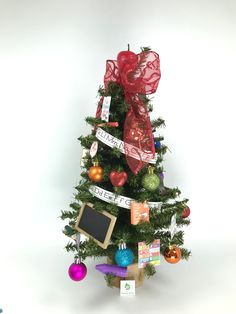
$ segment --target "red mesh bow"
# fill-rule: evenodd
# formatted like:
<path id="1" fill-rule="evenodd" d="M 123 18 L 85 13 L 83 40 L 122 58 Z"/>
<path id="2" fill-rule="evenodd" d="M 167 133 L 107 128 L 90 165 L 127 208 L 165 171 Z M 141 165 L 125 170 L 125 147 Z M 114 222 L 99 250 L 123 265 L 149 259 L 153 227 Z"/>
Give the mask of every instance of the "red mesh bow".
<path id="1" fill-rule="evenodd" d="M 127 163 L 134 174 L 137 174 L 145 165 L 145 164 L 155 157 L 155 151 L 154 142 L 150 120 L 147 108 L 142 99 L 142 95 L 146 95 L 154 93 L 156 91 L 160 78 L 160 66 L 159 55 L 152 51 L 144 51 L 137 55 L 130 51 L 123 51 L 118 54 L 117 60 L 107 60 L 106 65 L 106 72 L 104 78 L 105 89 L 107 86 L 109 81 L 117 82 L 123 86 L 125 94 L 125 101 L 129 106 L 129 110 L 126 116 L 123 135 L 124 145 Z M 97 111 L 97 116 L 100 116 L 100 112 Z"/>

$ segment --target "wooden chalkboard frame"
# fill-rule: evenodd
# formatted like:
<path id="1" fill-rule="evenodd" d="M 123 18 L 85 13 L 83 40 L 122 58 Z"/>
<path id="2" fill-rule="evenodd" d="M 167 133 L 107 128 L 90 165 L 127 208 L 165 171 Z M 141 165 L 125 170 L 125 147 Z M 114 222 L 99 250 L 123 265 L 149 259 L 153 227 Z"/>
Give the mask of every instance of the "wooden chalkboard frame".
<path id="1" fill-rule="evenodd" d="M 79 227 L 79 224 L 81 219 L 86 205 L 94 209 L 95 211 L 95 209 L 91 203 L 83 203 L 81 207 L 80 212 L 75 225 L 75 229 L 83 234 L 88 237 L 93 239 L 98 245 L 104 249 L 106 249 L 109 243 L 116 221 L 117 217 L 114 216 L 106 211 L 98 212 L 106 216 L 111 219 L 111 221 L 108 229 L 106 235 L 104 242 L 100 242 L 100 241 L 96 239 L 85 231 Z"/>

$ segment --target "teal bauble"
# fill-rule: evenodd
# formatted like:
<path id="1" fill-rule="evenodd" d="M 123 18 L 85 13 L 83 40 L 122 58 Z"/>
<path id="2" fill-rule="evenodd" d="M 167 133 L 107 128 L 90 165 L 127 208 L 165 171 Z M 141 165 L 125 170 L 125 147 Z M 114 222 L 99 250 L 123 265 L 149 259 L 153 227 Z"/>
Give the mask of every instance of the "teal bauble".
<path id="1" fill-rule="evenodd" d="M 126 267 L 133 263 L 134 259 L 134 255 L 131 249 L 127 248 L 126 249 L 126 245 L 125 248 L 119 248 L 115 253 L 115 261 L 117 264 L 118 265 L 122 267 Z"/>
<path id="2" fill-rule="evenodd" d="M 143 186 L 146 190 L 151 191 L 151 192 L 156 190 L 160 185 L 160 179 L 158 175 L 154 174 L 154 169 L 153 167 L 149 167 L 148 169 L 148 173 L 143 176 L 142 183 Z"/>

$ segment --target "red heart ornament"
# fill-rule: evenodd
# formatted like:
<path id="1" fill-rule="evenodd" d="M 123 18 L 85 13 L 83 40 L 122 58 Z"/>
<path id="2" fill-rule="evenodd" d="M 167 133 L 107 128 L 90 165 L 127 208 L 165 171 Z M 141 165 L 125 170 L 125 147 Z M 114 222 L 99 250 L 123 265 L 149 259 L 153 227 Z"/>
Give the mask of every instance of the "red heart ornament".
<path id="1" fill-rule="evenodd" d="M 126 172 L 125 171 L 121 172 L 116 171 L 112 171 L 109 176 L 110 180 L 113 185 L 113 186 L 117 187 L 121 187 L 122 186 L 126 183 L 128 176 Z"/>

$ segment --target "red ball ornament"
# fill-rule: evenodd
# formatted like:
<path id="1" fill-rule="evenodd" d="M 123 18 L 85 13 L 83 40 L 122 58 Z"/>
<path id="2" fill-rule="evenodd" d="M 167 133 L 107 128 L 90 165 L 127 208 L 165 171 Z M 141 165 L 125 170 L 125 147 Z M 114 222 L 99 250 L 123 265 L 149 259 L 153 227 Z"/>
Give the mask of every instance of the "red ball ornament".
<path id="1" fill-rule="evenodd" d="M 169 263 L 174 264 L 179 262 L 181 258 L 181 252 L 180 248 L 179 248 L 176 246 L 170 246 L 165 250 L 164 255 L 165 260 Z"/>
<path id="2" fill-rule="evenodd" d="M 187 205 L 187 207 L 185 207 L 182 213 L 182 218 L 187 218 L 190 214 L 190 209 Z"/>
<path id="3" fill-rule="evenodd" d="M 120 172 L 116 171 L 112 171 L 109 176 L 110 180 L 113 185 L 113 186 L 117 187 L 121 187 L 122 186 L 126 183 L 128 176 L 126 172 L 124 171 Z"/>

